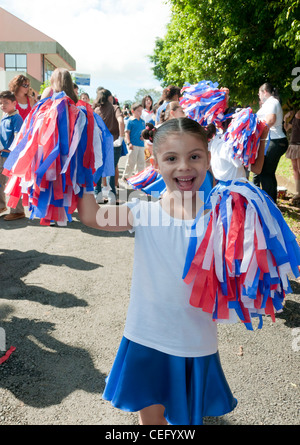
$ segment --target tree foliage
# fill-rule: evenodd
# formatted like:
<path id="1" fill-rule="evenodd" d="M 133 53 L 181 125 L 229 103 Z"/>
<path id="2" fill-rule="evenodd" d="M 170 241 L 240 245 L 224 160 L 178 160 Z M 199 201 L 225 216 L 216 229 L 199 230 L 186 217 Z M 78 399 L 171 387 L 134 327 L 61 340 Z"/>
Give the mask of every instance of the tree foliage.
<path id="1" fill-rule="evenodd" d="M 144 97 L 149 95 L 152 99 L 153 100 L 153 104 L 157 102 L 161 96 L 162 92 L 163 91 L 159 91 L 153 88 L 142 88 L 137 91 L 135 96 L 134 99 L 135 102 L 142 102 L 142 100 Z"/>
<path id="2" fill-rule="evenodd" d="M 162 87 L 172 83 L 182 87 L 185 82 L 194 83 L 204 79 L 219 82 L 219 86 L 227 86 L 230 90 L 230 99 L 244 106 L 250 104 L 256 99 L 259 86 L 268 81 L 278 88 L 284 100 L 293 94 L 291 86 L 293 78 L 292 69 L 300 64 L 300 24 L 299 19 L 300 1 L 281 0 L 277 1 L 257 0 L 167 0 L 171 4 L 172 14 L 164 39 L 156 39 L 154 52 L 150 59 L 153 64 L 153 71 L 156 78 L 162 82 Z"/>

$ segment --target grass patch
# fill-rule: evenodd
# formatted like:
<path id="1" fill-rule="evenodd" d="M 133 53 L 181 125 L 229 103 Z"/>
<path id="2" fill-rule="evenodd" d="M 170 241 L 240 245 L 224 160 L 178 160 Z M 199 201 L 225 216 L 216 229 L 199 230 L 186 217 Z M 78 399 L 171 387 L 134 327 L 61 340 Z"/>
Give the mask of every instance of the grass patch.
<path id="1" fill-rule="evenodd" d="M 287 224 L 295 235 L 298 243 L 300 246 L 300 223 L 299 225 L 300 217 L 300 208 L 297 206 L 293 206 L 288 199 L 278 199 L 277 205 L 283 216 Z"/>
<path id="2" fill-rule="evenodd" d="M 292 205 L 290 199 L 293 195 L 288 192 L 285 199 L 278 199 L 277 205 L 281 212 L 286 222 L 292 231 L 295 235 L 297 239 L 298 244 L 300 245 L 300 210 L 299 206 Z M 287 158 L 284 154 L 281 158 L 275 174 L 290 181 L 293 181 L 293 172 L 292 167 L 291 160 Z M 253 181 L 253 176 L 251 172 L 248 180 Z"/>
<path id="3" fill-rule="evenodd" d="M 277 174 L 282 177 L 292 180 L 293 178 L 293 172 L 292 167 L 291 160 L 285 157 L 287 156 L 283 155 L 280 160 L 277 168 L 276 173 Z"/>

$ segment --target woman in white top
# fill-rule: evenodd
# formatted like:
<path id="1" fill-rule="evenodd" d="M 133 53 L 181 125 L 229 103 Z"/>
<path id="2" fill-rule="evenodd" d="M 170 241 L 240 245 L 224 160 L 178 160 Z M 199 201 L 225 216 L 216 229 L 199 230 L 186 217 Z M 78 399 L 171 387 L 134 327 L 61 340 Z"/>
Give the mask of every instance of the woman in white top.
<path id="1" fill-rule="evenodd" d="M 277 196 L 277 182 L 275 173 L 281 156 L 287 151 L 288 143 L 286 136 L 283 130 L 283 112 L 275 89 L 268 83 L 264 83 L 259 89 L 259 98 L 262 104 L 262 105 L 257 114 L 258 117 L 266 122 L 270 129 L 270 142 L 265 156 L 264 163 L 261 173 L 258 175 L 254 176 L 253 182 L 257 186 L 262 188 L 274 201 L 276 204 Z"/>
<path id="2" fill-rule="evenodd" d="M 153 106 L 153 101 L 151 97 L 152 96 L 146 95 L 142 100 L 141 104 L 143 108 L 142 114 L 141 117 L 146 123 L 149 123 L 150 122 L 154 124 L 154 119 L 155 119 L 154 115 Z"/>

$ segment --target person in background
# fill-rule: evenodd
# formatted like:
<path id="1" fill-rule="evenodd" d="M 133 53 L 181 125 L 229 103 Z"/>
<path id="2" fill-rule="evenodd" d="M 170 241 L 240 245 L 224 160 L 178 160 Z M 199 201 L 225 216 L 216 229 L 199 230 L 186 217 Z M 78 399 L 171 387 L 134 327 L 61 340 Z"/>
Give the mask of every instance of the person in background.
<path id="1" fill-rule="evenodd" d="M 286 153 L 286 157 L 291 160 L 296 189 L 296 193 L 292 199 L 292 204 L 300 204 L 300 110 L 297 110 L 294 115 L 290 121 L 287 121 L 291 114 L 287 113 L 285 116 L 284 121 L 284 127 L 287 133 L 291 130 L 289 145 L 288 149 Z"/>
<path id="2" fill-rule="evenodd" d="M 146 95 L 142 100 L 142 107 L 143 109 L 141 117 L 145 122 L 146 123 L 152 123 L 154 126 L 155 120 L 155 118 L 153 110 L 153 101 L 151 96 L 150 95 Z"/>
<path id="3" fill-rule="evenodd" d="M 93 106 L 94 112 L 98 114 L 103 120 L 108 129 L 113 136 L 114 144 L 116 140 L 117 141 L 120 135 L 119 125 L 113 104 L 113 98 L 112 93 L 108 90 L 104 88 L 100 89 L 98 87 L 97 92 L 97 96 L 94 102 Z M 109 198 L 104 196 L 104 192 L 108 194 L 108 188 L 105 178 L 100 178 L 95 188 L 95 197 L 98 204 L 105 203 L 105 198 L 107 202 Z M 116 199 L 116 191 L 114 186 L 114 197 L 109 196 L 112 200 Z M 107 188 L 102 191 L 102 190 L 102 185 Z M 102 184 L 102 180 L 104 183 Z"/>
<path id="4" fill-rule="evenodd" d="M 23 120 L 16 108 L 17 103 L 14 94 L 10 91 L 4 91 L 0 93 L 0 107 L 4 114 L 0 123 L 0 214 L 7 211 L 6 202 L 6 198 L 4 190 L 8 177 L 2 174 L 4 164 L 10 152 L 10 148 L 16 135 L 20 130 L 23 123 Z M 15 209 L 10 207 L 10 213 L 4 217 L 5 222 L 25 218 L 25 214 L 21 199 L 20 199 Z"/>
<path id="5" fill-rule="evenodd" d="M 84 92 L 82 94 L 81 92 L 80 99 L 81 100 L 87 103 L 90 103 L 90 99 L 88 94 Z"/>
<path id="6" fill-rule="evenodd" d="M 174 101 L 179 101 L 180 95 L 180 88 L 176 86 L 172 85 L 170 85 L 164 89 L 163 92 L 161 100 L 164 102 L 158 107 L 156 114 L 156 125 L 160 123 L 160 115 L 163 110 L 165 110 L 169 102 Z"/>
<path id="7" fill-rule="evenodd" d="M 79 88 L 77 84 L 75 83 L 73 83 L 73 88 L 76 95 L 78 98 L 79 92 Z"/>
<path id="8" fill-rule="evenodd" d="M 211 159 L 210 163 L 211 169 L 214 179 L 220 183 L 225 183 L 226 181 L 247 178 L 247 172 L 241 160 L 232 158 L 232 147 L 225 142 L 225 134 L 228 127 L 232 120 L 232 116 L 238 109 L 234 107 L 230 107 L 225 110 L 224 114 L 230 116 L 226 120 L 222 122 L 222 130 L 219 129 L 213 133 L 208 146 L 211 155 Z M 268 134 L 268 126 L 263 131 L 259 145 L 257 157 L 255 161 L 248 170 L 252 171 L 255 174 L 259 174 L 262 170 L 264 160 L 265 140 Z M 207 129 L 212 133 L 214 125 L 210 123 Z"/>
<path id="9" fill-rule="evenodd" d="M 127 187 L 127 180 L 133 173 L 136 167 L 137 173 L 143 170 L 145 165 L 144 141 L 141 135 L 146 126 L 145 121 L 141 117 L 142 111 L 143 109 L 141 103 L 134 103 L 131 108 L 132 113 L 132 117 L 129 118 L 126 124 L 125 134 L 125 138 L 127 146 L 129 152 L 125 167 L 121 181 L 119 185 Z"/>
<path id="10" fill-rule="evenodd" d="M 10 91 L 13 93 L 16 99 L 16 109 L 19 113 L 23 120 L 23 122 L 30 112 L 32 108 L 35 104 L 33 97 L 29 95 L 30 87 L 30 82 L 28 78 L 21 74 L 16 76 L 10 81 L 8 86 Z"/>
<path id="11" fill-rule="evenodd" d="M 74 90 L 72 78 L 68 70 L 63 68 L 56 68 L 52 74 L 50 80 L 50 87 L 45 88 L 42 94 L 41 99 L 43 99 L 47 97 L 51 97 L 53 94 L 58 93 L 63 91 L 69 98 L 73 100 L 75 104 L 78 102 L 78 96 L 76 95 Z"/>
<path id="12" fill-rule="evenodd" d="M 119 125 L 119 137 L 114 143 L 114 156 L 115 172 L 115 176 L 110 178 L 110 186 L 113 194 L 114 194 L 115 198 L 117 194 L 116 189 L 117 184 L 118 186 L 119 175 L 119 171 L 118 166 L 119 160 L 122 155 L 123 151 L 123 147 L 127 148 L 124 142 L 125 130 L 125 123 L 122 111 L 121 110 L 117 98 L 111 96 L 109 101 L 112 101 L 115 112 L 115 115 Z M 109 202 L 112 203 L 114 202 L 114 197 L 110 197 Z M 118 199 L 114 203 L 119 204 Z"/>
<path id="13" fill-rule="evenodd" d="M 29 98 L 30 96 L 33 100 L 33 101 L 35 105 L 38 101 L 38 99 L 37 99 L 35 91 L 30 87 L 29 90 Z"/>
<path id="14" fill-rule="evenodd" d="M 185 117 L 184 111 L 183 110 L 178 101 L 172 101 L 167 104 L 167 105 L 166 109 L 161 112 L 160 119 L 160 123 L 157 127 L 168 120 L 172 118 L 176 118 Z M 152 165 L 153 163 L 153 154 L 152 145 L 151 141 L 145 139 L 145 158 L 146 166 Z M 149 123 L 154 125 L 153 121 L 151 121 L 147 123 Z M 147 129 L 147 124 L 146 127 Z"/>
<path id="15" fill-rule="evenodd" d="M 185 117 L 185 114 L 179 102 L 177 101 L 172 101 L 167 104 L 166 109 L 161 112 L 160 119 L 160 124 L 172 118 L 176 118 Z"/>
<path id="16" fill-rule="evenodd" d="M 265 82 L 259 89 L 259 98 L 262 104 L 261 108 L 258 110 L 257 115 L 259 119 L 265 121 L 270 129 L 269 135 L 270 139 L 270 142 L 266 152 L 261 173 L 253 176 L 253 183 L 257 186 L 262 188 L 273 200 L 276 204 L 277 198 L 277 189 L 276 170 L 281 157 L 287 150 L 288 146 L 288 142 L 285 134 L 283 130 L 283 112 L 278 95 L 277 90 L 273 88 L 271 84 Z"/>

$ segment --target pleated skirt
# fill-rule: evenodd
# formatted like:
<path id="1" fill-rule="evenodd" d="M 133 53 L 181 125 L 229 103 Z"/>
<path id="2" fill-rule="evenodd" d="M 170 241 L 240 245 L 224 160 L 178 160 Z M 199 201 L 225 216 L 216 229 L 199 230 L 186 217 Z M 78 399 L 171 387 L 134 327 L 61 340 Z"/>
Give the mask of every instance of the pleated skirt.
<path id="1" fill-rule="evenodd" d="M 170 355 L 138 344 L 123 337 L 112 368 L 106 381 L 106 385 L 103 395 L 103 399 L 110 401 L 113 406 L 125 411 L 135 412 L 152 405 L 159 404 L 165 407 L 165 417 L 170 425 L 203 425 L 203 417 L 210 416 L 221 416 L 233 410 L 237 406 L 237 401 L 232 394 L 222 369 L 218 352 L 204 357 L 187 358 Z"/>
<path id="2" fill-rule="evenodd" d="M 286 158 L 292 159 L 296 159 L 300 158 L 300 144 L 290 144 L 286 153 Z"/>

